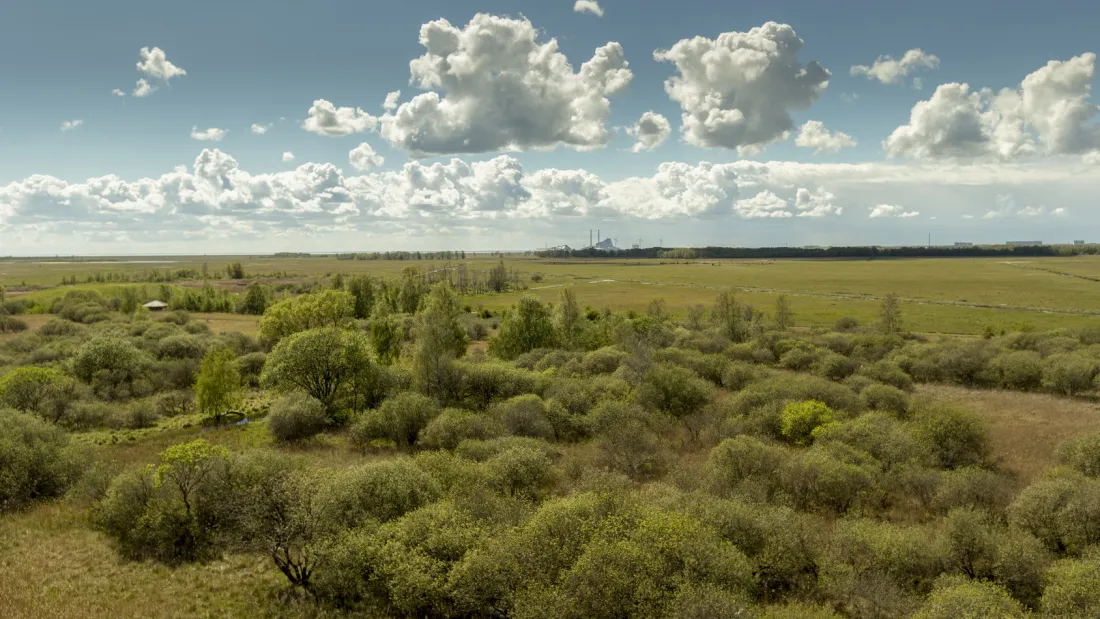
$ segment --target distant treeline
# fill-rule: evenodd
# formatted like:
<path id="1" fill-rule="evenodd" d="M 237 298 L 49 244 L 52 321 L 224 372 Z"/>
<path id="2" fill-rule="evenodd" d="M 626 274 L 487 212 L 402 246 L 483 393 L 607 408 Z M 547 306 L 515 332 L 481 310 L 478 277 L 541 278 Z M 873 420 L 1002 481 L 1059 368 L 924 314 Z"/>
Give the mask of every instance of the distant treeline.
<path id="1" fill-rule="evenodd" d="M 933 257 L 1063 256 L 1100 253 L 1100 245 L 1070 246 L 1066 245 L 1016 246 L 1002 246 L 932 247 L 883 247 L 865 246 L 820 248 L 776 247 L 749 248 L 739 247 L 663 248 L 637 248 L 606 251 L 591 248 L 563 250 L 554 249 L 535 252 L 537 256 L 547 258 L 649 258 L 672 259 L 740 259 L 807 258 L 871 259 L 880 258 Z"/>

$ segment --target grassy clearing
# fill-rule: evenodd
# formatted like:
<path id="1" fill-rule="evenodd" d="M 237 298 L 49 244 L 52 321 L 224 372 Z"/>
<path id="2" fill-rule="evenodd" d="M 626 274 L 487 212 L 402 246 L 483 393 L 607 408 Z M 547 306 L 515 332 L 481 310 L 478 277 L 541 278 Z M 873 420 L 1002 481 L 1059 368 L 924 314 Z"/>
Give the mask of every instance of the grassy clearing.
<path id="1" fill-rule="evenodd" d="M 981 416 L 989 432 L 993 451 L 1000 459 L 1001 467 L 1017 475 L 1022 487 L 1037 478 L 1056 462 L 1055 451 L 1058 445 L 1069 437 L 1100 430 L 1100 406 L 1090 400 L 1055 397 L 1050 395 L 1002 391 L 969 389 L 944 385 L 921 385 L 918 390 L 921 395 L 975 412 Z"/>

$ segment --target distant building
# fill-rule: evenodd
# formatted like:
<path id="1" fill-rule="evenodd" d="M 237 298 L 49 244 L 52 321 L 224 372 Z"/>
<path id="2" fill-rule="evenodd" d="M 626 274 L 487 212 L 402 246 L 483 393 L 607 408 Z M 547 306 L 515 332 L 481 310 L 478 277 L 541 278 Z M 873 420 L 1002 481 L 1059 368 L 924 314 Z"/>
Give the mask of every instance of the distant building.
<path id="1" fill-rule="evenodd" d="M 1072 245 L 1078 246 L 1082 246 L 1086 244 L 1087 243 L 1083 240 L 1074 240 Z"/>
<path id="2" fill-rule="evenodd" d="M 150 302 L 143 305 L 143 307 L 151 311 L 162 311 L 168 308 L 168 304 L 159 300 L 155 300 Z"/>
<path id="3" fill-rule="evenodd" d="M 955 242 L 953 247 L 958 247 L 963 248 L 968 247 L 972 247 L 975 245 L 971 242 Z"/>
<path id="4" fill-rule="evenodd" d="M 1036 246 L 1042 246 L 1044 242 L 1040 241 L 1007 241 L 1005 245 L 1015 247 Z"/>
<path id="5" fill-rule="evenodd" d="M 591 247 L 594 249 L 604 251 L 615 251 L 619 249 L 614 244 L 613 240 L 610 238 L 605 238 Z"/>

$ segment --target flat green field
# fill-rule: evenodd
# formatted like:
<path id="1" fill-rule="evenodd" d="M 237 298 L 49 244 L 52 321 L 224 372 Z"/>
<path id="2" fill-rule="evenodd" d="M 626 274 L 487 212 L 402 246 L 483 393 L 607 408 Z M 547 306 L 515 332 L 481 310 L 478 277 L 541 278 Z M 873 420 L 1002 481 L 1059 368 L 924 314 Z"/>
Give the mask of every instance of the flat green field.
<path id="1" fill-rule="evenodd" d="M 521 273 L 531 292 L 548 301 L 556 298 L 562 286 L 573 286 L 581 303 L 596 308 L 643 310 L 653 299 L 664 299 L 670 311 L 679 312 L 696 303 L 710 304 L 719 289 L 730 287 L 738 291 L 740 299 L 768 312 L 779 294 L 788 295 L 800 326 L 831 325 L 838 317 L 851 316 L 865 322 L 873 320 L 880 297 L 893 291 L 903 299 L 907 328 L 920 332 L 974 334 L 989 326 L 998 329 L 1082 327 L 1100 322 L 1100 256 L 1019 259 L 977 258 L 849 260 L 717 260 L 679 261 L 635 259 L 546 259 L 515 255 L 504 258 L 507 265 Z M 135 273 L 157 269 L 201 268 L 205 262 L 213 273 L 238 260 L 250 275 L 281 273 L 305 279 L 336 273 L 364 273 L 395 278 L 409 265 L 428 271 L 456 264 L 438 260 L 338 260 L 332 257 L 299 258 L 209 256 L 205 257 L 147 258 L 127 262 L 98 259 L 78 262 L 21 260 L 0 262 L 0 282 L 18 294 L 21 287 L 55 286 L 64 277 L 75 275 L 81 280 L 98 272 Z M 491 309 L 503 309 L 516 301 L 517 294 L 472 296 L 467 302 Z M 468 256 L 463 262 L 471 269 L 489 269 L 498 259 L 489 255 Z M 35 297 L 56 295 L 63 290 L 34 292 Z M 536 274 L 543 276 L 538 283 L 530 279 Z"/>

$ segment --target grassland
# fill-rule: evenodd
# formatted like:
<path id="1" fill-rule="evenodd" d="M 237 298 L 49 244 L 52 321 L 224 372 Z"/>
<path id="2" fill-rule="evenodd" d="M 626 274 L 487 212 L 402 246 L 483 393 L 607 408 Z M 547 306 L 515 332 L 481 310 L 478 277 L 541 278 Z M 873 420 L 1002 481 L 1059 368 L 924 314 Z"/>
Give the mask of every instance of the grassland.
<path id="1" fill-rule="evenodd" d="M 704 261 L 545 259 L 515 255 L 505 257 L 506 265 L 522 273 L 532 293 L 548 301 L 555 300 L 561 287 L 573 286 L 580 302 L 595 309 L 642 310 L 654 299 L 664 299 L 670 311 L 680 313 L 696 303 L 710 304 L 719 288 L 733 287 L 745 301 L 767 311 L 781 293 L 791 299 L 799 326 L 828 326 L 844 315 L 866 322 L 874 321 L 879 299 L 889 292 L 901 296 L 908 329 L 928 333 L 978 334 L 988 326 L 999 330 L 1074 328 L 1100 322 L 1100 256 L 1011 260 L 1000 258 L 894 259 L 882 260 L 708 260 Z M 403 269 L 413 265 L 425 271 L 447 267 L 445 261 L 348 261 L 330 257 L 298 258 L 209 256 L 151 259 L 139 262 L 97 261 L 68 262 L 23 260 L 0 262 L 0 282 L 19 294 L 22 287 L 53 287 L 65 277 L 85 278 L 98 272 L 139 273 L 155 269 L 199 269 L 206 263 L 211 271 L 240 260 L 249 274 L 286 273 L 303 280 L 338 273 L 398 277 Z M 519 294 L 481 295 L 467 300 L 472 305 L 499 310 L 514 304 Z M 489 269 L 499 258 L 469 255 L 464 261 L 471 269 Z M 70 288 L 50 288 L 29 293 L 32 299 L 48 300 Z M 225 327 L 247 329 L 249 324 L 233 325 L 229 317 L 218 317 Z M 88 284 L 107 293 L 118 284 Z M 224 282 L 235 290 L 242 289 L 245 282 Z M 529 279 L 536 274 L 542 277 L 537 283 Z"/>

